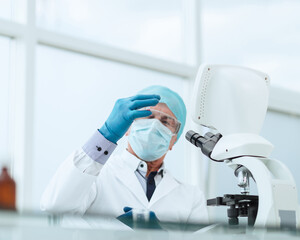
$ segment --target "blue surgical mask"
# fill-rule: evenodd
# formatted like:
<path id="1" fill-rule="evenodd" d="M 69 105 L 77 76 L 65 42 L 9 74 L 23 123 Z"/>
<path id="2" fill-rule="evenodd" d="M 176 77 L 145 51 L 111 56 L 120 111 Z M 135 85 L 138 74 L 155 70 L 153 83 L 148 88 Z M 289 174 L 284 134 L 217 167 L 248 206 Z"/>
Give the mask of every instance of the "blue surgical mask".
<path id="1" fill-rule="evenodd" d="M 150 161 L 148 162 L 154 161 L 158 159 L 164 155 L 168 150 L 171 139 L 174 134 L 165 126 L 157 119 L 143 119 L 135 120 L 132 125 L 128 139 L 131 147 L 138 157 L 145 161 Z"/>

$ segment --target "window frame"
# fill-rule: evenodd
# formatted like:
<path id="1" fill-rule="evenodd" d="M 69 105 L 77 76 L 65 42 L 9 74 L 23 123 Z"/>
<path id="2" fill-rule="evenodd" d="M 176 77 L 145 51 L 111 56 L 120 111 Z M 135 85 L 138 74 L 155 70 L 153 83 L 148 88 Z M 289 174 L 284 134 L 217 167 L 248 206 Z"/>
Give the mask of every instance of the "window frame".
<path id="1" fill-rule="evenodd" d="M 31 186 L 32 180 L 30 176 L 33 169 L 31 164 L 33 158 L 34 148 L 33 144 L 34 118 L 35 111 L 34 106 L 34 97 L 36 77 L 36 49 L 38 45 L 45 45 L 102 59 L 107 59 L 114 62 L 118 62 L 172 75 L 184 78 L 187 84 L 184 90 L 184 94 L 187 100 L 193 88 L 193 83 L 199 66 L 202 62 L 201 27 L 201 3 L 197 0 L 188 0 L 183 2 L 184 16 L 184 49 L 186 53 L 185 63 L 179 63 L 123 49 L 46 30 L 37 27 L 36 22 L 36 0 L 15 0 L 14 2 L 16 11 L 12 14 L 12 20 L 8 20 L 0 19 L 0 35 L 8 37 L 14 40 L 11 65 L 11 84 L 12 88 L 11 107 L 11 112 L 13 117 L 11 142 L 13 175 L 18 185 L 18 199 L 17 205 L 20 210 L 33 209 L 31 201 L 32 194 Z M 269 109 L 282 112 L 288 114 L 300 115 L 300 92 L 294 92 L 274 86 L 271 86 L 270 92 Z M 206 168 L 205 160 L 199 161 L 202 157 L 200 151 L 198 151 L 190 144 L 186 142 L 185 147 L 186 162 L 187 182 L 194 184 L 200 184 L 203 190 L 206 188 L 199 173 L 200 170 Z M 192 128 L 198 128 L 193 124 L 190 116 L 187 116 L 187 129 Z M 26 8 L 26 12 L 20 12 Z M 190 102 L 186 102 L 188 107 Z"/>

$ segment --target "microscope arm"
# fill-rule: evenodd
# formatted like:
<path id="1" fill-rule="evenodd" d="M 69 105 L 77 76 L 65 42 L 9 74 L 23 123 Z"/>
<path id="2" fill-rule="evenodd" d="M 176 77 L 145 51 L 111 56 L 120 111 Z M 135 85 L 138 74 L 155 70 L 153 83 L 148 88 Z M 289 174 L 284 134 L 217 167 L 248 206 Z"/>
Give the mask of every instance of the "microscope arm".
<path id="1" fill-rule="evenodd" d="M 190 130 L 186 136 L 187 140 L 197 147 L 199 147 L 204 155 L 215 161 L 224 162 L 234 170 L 239 182 L 239 186 L 244 189 L 244 197 L 249 192 L 248 185 L 248 180 L 249 176 L 253 177 L 257 185 L 259 198 L 258 211 L 255 225 L 266 226 L 270 225 L 283 227 L 286 225 L 300 227 L 300 213 L 298 207 L 297 189 L 293 177 L 290 172 L 284 164 L 276 160 L 272 160 L 268 159 L 273 148 L 273 145 L 259 135 L 266 115 L 268 104 L 270 79 L 267 74 L 248 68 L 236 66 L 208 64 L 204 64 L 200 66 L 193 89 L 191 112 L 193 121 L 199 125 L 214 129 L 221 134 L 216 134 L 208 133 L 202 136 Z"/>
<path id="2" fill-rule="evenodd" d="M 281 162 L 273 159 L 246 156 L 230 160 L 224 161 L 228 166 L 235 169 L 239 166 L 243 166 L 249 170 L 255 180 L 257 187 L 259 198 L 259 205 L 257 217 L 255 222 L 255 226 L 266 226 L 283 227 L 287 226 L 292 227 L 300 227 L 300 217 L 299 215 L 297 191 L 296 185 L 292 175 L 288 168 Z"/>

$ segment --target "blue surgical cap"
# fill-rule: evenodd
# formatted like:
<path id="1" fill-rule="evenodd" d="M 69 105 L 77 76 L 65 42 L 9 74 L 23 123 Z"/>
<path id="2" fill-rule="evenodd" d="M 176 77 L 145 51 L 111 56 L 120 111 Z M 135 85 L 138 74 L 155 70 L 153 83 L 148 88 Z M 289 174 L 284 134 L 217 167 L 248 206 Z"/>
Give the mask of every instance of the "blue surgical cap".
<path id="1" fill-rule="evenodd" d="M 180 120 L 181 126 L 177 135 L 177 140 L 179 139 L 183 131 L 185 125 L 186 119 L 186 108 L 184 103 L 182 99 L 177 93 L 166 87 L 158 85 L 153 85 L 139 91 L 138 94 L 155 94 L 160 95 L 161 99 L 160 98 L 160 103 L 165 103 L 176 117 L 179 122 Z"/>

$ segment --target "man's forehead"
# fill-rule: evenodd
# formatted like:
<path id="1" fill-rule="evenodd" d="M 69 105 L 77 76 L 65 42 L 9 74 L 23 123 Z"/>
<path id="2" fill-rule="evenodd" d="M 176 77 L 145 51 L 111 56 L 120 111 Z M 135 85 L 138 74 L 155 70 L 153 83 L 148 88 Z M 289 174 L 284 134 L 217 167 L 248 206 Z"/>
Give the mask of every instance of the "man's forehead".
<path id="1" fill-rule="evenodd" d="M 159 103 L 155 106 L 151 107 L 151 109 L 154 109 L 165 113 L 175 118 L 176 119 L 177 119 L 175 115 L 173 113 L 165 103 Z"/>

